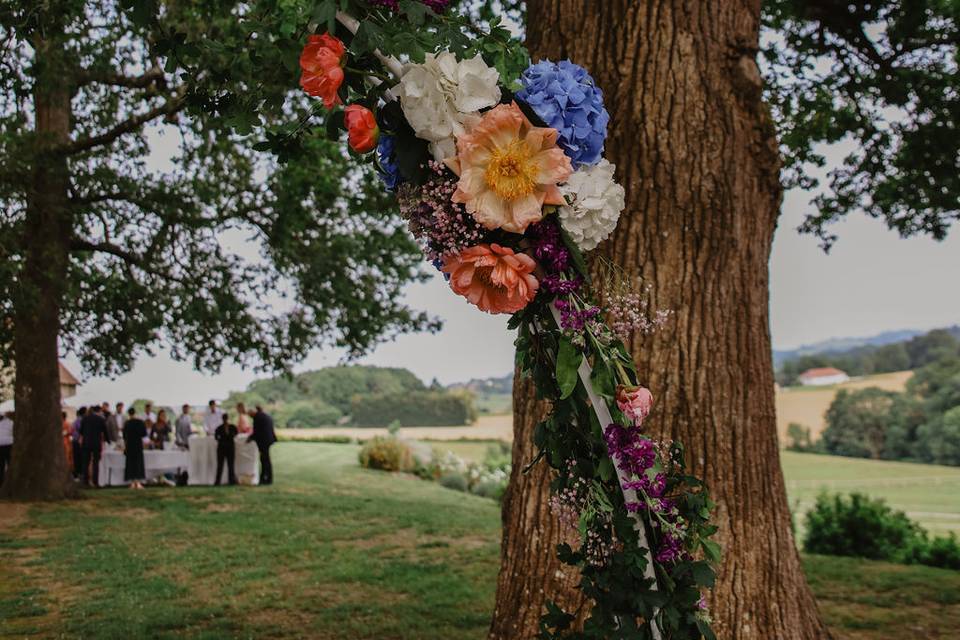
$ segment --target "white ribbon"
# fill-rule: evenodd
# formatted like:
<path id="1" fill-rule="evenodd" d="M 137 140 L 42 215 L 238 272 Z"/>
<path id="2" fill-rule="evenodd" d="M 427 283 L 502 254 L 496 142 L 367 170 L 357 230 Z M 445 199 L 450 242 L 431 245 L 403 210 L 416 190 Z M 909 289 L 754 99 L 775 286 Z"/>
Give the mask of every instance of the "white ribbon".
<path id="1" fill-rule="evenodd" d="M 591 382 L 592 368 L 584 355 L 578 370 L 578 375 L 585 388 L 602 430 L 614 422 L 606 402 L 596 394 Z M 645 577 L 653 581 L 652 590 L 657 591 L 658 585 L 651 550 L 648 542 L 644 525 L 639 513 L 630 512 L 630 516 L 634 521 L 639 543 L 646 551 L 646 557 L 647 561 L 644 573 Z M 612 457 L 608 447 L 607 454 L 613 464 L 625 502 L 637 502 L 636 490 L 625 487 L 629 479 Z M 660 609 L 654 608 L 653 618 L 650 622 L 651 633 L 654 640 L 661 640 L 662 636 L 659 627 L 654 621 Z M 550 309 L 558 328 L 562 329 L 560 312 L 552 302 Z"/>

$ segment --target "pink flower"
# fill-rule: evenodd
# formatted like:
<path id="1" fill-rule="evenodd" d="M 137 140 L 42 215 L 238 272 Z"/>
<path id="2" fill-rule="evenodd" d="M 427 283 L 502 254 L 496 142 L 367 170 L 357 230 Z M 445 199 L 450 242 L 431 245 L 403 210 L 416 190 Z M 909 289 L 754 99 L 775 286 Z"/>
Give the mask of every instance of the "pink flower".
<path id="1" fill-rule="evenodd" d="M 516 104 L 500 104 L 484 114 L 471 131 L 457 138 L 457 156 L 444 161 L 460 179 L 452 201 L 464 204 L 467 211 L 489 230 L 500 228 L 510 232 L 523 233 L 529 224 L 541 220 L 544 204 L 561 205 L 566 203 L 558 187 L 573 173 L 570 160 L 556 144 L 558 135 L 555 129 L 533 126 Z"/>
<path id="2" fill-rule="evenodd" d="M 631 387 L 620 385 L 617 389 L 616 399 L 618 408 L 633 422 L 634 426 L 639 427 L 651 411 L 653 403 L 653 396 L 649 390 L 640 386 Z"/>
<path id="3" fill-rule="evenodd" d="M 444 256 L 442 271 L 450 275 L 450 285 L 454 292 L 465 297 L 483 311 L 494 314 L 515 312 L 525 307 L 535 296 L 539 283 L 532 273 L 536 267 L 536 262 L 529 256 L 523 253 L 515 254 L 513 250 L 496 244 L 481 244 L 466 249 L 457 254 Z"/>

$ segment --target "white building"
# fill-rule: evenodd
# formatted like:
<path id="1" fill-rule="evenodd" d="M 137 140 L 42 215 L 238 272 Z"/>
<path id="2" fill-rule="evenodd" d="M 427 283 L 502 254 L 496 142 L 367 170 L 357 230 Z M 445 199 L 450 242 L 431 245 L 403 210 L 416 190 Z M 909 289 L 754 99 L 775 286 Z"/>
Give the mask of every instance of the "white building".
<path id="1" fill-rule="evenodd" d="M 849 377 L 844 371 L 830 367 L 808 369 L 799 375 L 799 380 L 802 386 L 826 386 L 838 384 L 849 381 Z"/>

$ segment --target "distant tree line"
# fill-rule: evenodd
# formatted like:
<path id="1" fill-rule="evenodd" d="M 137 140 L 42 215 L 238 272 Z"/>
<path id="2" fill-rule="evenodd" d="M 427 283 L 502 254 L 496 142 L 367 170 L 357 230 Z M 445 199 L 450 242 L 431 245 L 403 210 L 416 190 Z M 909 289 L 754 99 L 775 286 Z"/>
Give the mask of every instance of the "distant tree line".
<path id="1" fill-rule="evenodd" d="M 408 369 L 364 366 L 338 366 L 299 374 L 254 381 L 245 391 L 232 393 L 224 403 L 230 411 L 240 401 L 249 407 L 259 403 L 272 413 L 279 426 L 290 428 L 304 428 L 342 424 L 362 426 L 385 426 L 396 420 L 405 426 L 439 426 L 471 424 L 476 418 L 473 395 L 464 391 L 448 391 L 435 382 L 428 387 Z"/>
<path id="2" fill-rule="evenodd" d="M 834 351 L 802 356 L 786 360 L 781 366 L 777 374 L 778 383 L 785 386 L 797 384 L 799 375 L 808 369 L 823 367 L 834 367 L 842 370 L 852 376 L 859 376 L 916 369 L 944 357 L 960 356 L 960 325 L 949 328 L 933 330 L 926 334 L 903 341 L 884 345 L 867 345 L 843 351 Z"/>
<path id="3" fill-rule="evenodd" d="M 817 442 L 811 442 L 809 431 L 800 425 L 792 424 L 788 429 L 789 448 L 804 451 L 817 451 L 837 455 L 878 459 L 913 461 L 960 466 L 960 354 L 944 356 L 917 369 L 901 393 L 873 387 L 852 391 L 840 390 L 826 413 L 826 428 Z"/>

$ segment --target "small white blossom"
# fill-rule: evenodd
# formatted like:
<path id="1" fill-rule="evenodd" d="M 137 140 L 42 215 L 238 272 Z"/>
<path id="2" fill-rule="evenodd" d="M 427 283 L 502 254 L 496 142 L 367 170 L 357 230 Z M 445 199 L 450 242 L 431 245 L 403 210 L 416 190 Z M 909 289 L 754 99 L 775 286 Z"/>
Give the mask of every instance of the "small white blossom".
<path id="1" fill-rule="evenodd" d="M 598 164 L 591 166 L 584 166 L 573 173 L 566 183 L 559 186 L 568 204 L 560 207 L 559 214 L 561 224 L 582 251 L 590 251 L 612 233 L 625 206 L 625 189 L 614 181 L 615 166 L 603 158 Z"/>
<path id="2" fill-rule="evenodd" d="M 439 162 L 456 155 L 455 138 L 465 133 L 479 120 L 479 110 L 496 105 L 501 97 L 498 71 L 486 65 L 479 54 L 471 59 L 460 61 L 451 52 L 443 52 L 437 55 L 427 54 L 423 64 L 405 64 L 400 84 L 393 90 L 400 100 L 404 115 L 418 137 L 428 141 L 435 160 Z"/>

